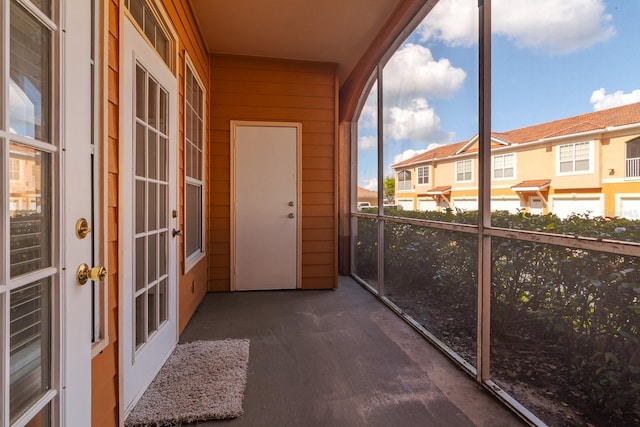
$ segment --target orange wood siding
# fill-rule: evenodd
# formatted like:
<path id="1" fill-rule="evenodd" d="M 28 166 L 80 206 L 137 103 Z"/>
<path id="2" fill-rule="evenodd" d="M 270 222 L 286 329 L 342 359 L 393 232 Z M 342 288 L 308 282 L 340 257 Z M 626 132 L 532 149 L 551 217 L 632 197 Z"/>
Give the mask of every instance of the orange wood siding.
<path id="1" fill-rule="evenodd" d="M 110 426 L 118 425 L 119 410 L 118 381 L 118 288 L 118 246 L 118 209 L 119 153 L 121 148 L 119 138 L 119 82 L 120 44 L 119 33 L 121 20 L 124 16 L 119 8 L 119 0 L 105 0 L 106 25 L 105 44 L 107 63 L 104 67 L 107 85 L 104 92 L 107 99 L 103 104 L 107 114 L 106 132 L 105 139 L 107 158 L 106 180 L 108 229 L 106 233 L 108 244 L 107 265 L 109 290 L 108 301 L 108 316 L 109 344 L 101 353 L 95 356 L 92 362 L 92 426 Z M 184 71 L 185 51 L 187 52 L 207 91 L 209 66 L 209 58 L 189 7 L 187 0 L 163 0 L 162 3 L 178 36 L 177 51 L 179 57 L 176 70 L 179 87 L 178 112 L 178 162 L 179 160 L 178 176 L 179 194 L 183 194 L 184 184 L 183 152 L 184 142 L 183 128 L 184 92 Z M 207 281 L 205 259 L 184 275 L 184 248 L 181 241 L 178 248 L 179 272 L 179 327 L 181 332 L 204 295 Z M 183 196 L 178 196 L 179 226 L 183 227 Z"/>
<path id="2" fill-rule="evenodd" d="M 107 0 L 105 7 L 107 18 L 105 24 L 105 46 L 102 48 L 107 49 L 106 62 L 103 69 L 106 74 L 107 87 L 103 91 L 107 99 L 104 103 L 107 118 L 105 139 L 107 160 L 106 177 L 107 204 L 106 209 L 108 228 L 104 234 L 107 240 L 106 268 L 108 272 L 107 323 L 109 341 L 108 346 L 92 359 L 92 426 L 97 427 L 118 425 L 118 419 L 118 277 L 118 164 L 119 148 L 118 144 L 119 134 L 119 78 L 118 74 L 120 57 L 119 50 L 119 2 L 115 0 Z"/>
<path id="3" fill-rule="evenodd" d="M 230 120 L 300 122 L 302 126 L 301 184 L 302 188 L 302 288 L 333 288 L 337 286 L 337 182 L 336 177 L 337 147 L 337 91 L 336 68 L 334 64 L 303 62 L 220 55 L 212 55 L 211 61 L 210 104 L 210 149 L 209 154 L 210 178 L 208 215 L 210 219 L 208 236 L 209 260 L 209 291 L 227 291 L 230 287 L 230 185 Z"/>

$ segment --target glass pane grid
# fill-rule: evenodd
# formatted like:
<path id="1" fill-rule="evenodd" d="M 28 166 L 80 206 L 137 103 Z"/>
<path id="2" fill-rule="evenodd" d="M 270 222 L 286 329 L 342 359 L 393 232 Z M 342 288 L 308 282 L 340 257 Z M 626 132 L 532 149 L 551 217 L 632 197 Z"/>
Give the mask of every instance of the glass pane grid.
<path id="1" fill-rule="evenodd" d="M 167 303 L 168 294 L 162 291 L 162 283 L 168 279 L 168 240 L 168 139 L 166 135 L 168 131 L 168 92 L 149 74 L 140 75 L 140 83 L 147 89 L 136 91 L 138 110 L 145 112 L 145 120 L 138 114 L 136 133 L 136 139 L 142 141 L 135 148 L 136 155 L 142 157 L 135 160 L 136 168 L 134 202 L 135 200 L 135 262 L 134 266 L 135 288 L 134 297 L 135 341 L 136 349 L 140 349 L 162 326 L 162 309 Z"/>
<path id="2" fill-rule="evenodd" d="M 9 392 L 10 410 L 10 419 L 14 420 L 22 414 L 44 394 L 51 386 L 51 314 L 50 279 L 45 279 L 18 288 L 10 292 L 10 347 L 9 351 L 10 359 L 10 388 Z"/>

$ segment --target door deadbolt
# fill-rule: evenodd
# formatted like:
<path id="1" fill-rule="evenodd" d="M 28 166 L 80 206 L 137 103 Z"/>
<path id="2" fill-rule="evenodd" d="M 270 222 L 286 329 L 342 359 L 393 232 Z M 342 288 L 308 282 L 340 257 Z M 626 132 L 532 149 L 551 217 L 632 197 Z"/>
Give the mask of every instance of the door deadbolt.
<path id="1" fill-rule="evenodd" d="M 84 263 L 78 267 L 76 274 L 77 280 L 80 285 L 84 285 L 88 280 L 97 281 L 103 281 L 107 273 L 106 269 L 102 266 L 98 266 L 91 268 L 86 264 Z"/>
<path id="2" fill-rule="evenodd" d="M 290 218 L 294 218 L 295 217 L 294 213 L 289 213 L 288 217 Z"/>
<path id="3" fill-rule="evenodd" d="M 294 207 L 294 202 L 292 201 L 291 201 L 287 204 L 292 207 L 293 205 Z"/>
<path id="4" fill-rule="evenodd" d="M 81 218 L 77 220 L 76 225 L 76 234 L 79 240 L 80 239 L 84 239 L 92 230 L 89 226 L 87 221 L 85 218 Z"/>

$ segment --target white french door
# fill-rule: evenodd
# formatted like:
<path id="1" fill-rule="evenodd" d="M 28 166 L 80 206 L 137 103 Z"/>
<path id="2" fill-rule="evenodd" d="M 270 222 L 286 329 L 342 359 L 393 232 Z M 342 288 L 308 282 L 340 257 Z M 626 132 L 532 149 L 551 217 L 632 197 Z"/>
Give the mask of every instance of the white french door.
<path id="1" fill-rule="evenodd" d="M 10 0 L 2 2 L 0 16 L 1 37 L 0 60 L 2 77 L 0 127 L 0 190 L 2 194 L 0 201 L 0 352 L 0 427 L 19 425 L 85 426 L 90 424 L 91 390 L 91 286 L 78 283 L 75 272 L 80 264 L 91 262 L 91 239 L 77 237 L 74 224 L 81 218 L 91 219 L 91 154 L 92 128 L 91 69 L 92 13 L 90 1 L 46 1 Z"/>
<path id="2" fill-rule="evenodd" d="M 232 128 L 233 138 L 234 198 L 233 202 L 234 244 L 232 282 L 235 290 L 292 289 L 298 287 L 299 263 L 299 187 L 298 183 L 299 125 L 273 124 L 269 125 L 233 123 Z"/>
<path id="3" fill-rule="evenodd" d="M 161 58 L 140 34 L 129 20 L 125 19 L 124 29 L 123 74 L 123 96 L 121 121 L 124 132 L 124 140 L 121 146 L 121 196 L 119 201 L 122 225 L 120 238 L 122 243 L 120 265 L 122 289 L 121 301 L 122 372 L 124 415 L 128 414 L 158 371 L 177 343 L 176 260 L 176 196 L 177 80 Z"/>

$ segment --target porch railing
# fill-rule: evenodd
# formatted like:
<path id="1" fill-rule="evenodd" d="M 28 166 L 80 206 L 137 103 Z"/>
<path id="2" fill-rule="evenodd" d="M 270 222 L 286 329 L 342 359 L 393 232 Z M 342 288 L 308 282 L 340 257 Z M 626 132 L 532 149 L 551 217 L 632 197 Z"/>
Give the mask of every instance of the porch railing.
<path id="1" fill-rule="evenodd" d="M 636 178 L 640 177 L 640 158 L 627 158 L 626 161 L 626 172 L 625 177 L 628 178 Z"/>

